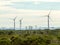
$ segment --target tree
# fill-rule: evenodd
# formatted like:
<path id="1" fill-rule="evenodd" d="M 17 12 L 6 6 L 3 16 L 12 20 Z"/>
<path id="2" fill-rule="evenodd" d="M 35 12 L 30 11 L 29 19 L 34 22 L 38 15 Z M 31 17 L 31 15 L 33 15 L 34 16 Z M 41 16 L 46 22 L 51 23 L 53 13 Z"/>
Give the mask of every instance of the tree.
<path id="1" fill-rule="evenodd" d="M 18 37 L 14 37 L 16 38 L 13 38 L 11 44 L 14 45 L 22 45 L 23 43 L 22 39 Z"/>
<path id="2" fill-rule="evenodd" d="M 11 42 L 10 40 L 6 38 L 2 38 L 1 40 L 0 38 L 0 45 L 11 45 L 10 41 Z"/>

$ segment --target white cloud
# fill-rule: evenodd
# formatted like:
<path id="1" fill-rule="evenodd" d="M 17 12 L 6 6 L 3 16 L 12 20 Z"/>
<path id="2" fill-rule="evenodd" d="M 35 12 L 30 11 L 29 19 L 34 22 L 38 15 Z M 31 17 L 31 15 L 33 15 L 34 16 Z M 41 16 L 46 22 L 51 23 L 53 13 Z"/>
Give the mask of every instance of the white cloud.
<path id="1" fill-rule="evenodd" d="M 13 2 L 20 2 L 31 1 L 41 1 L 52 2 L 60 2 L 60 0 L 10 0 Z"/>
<path id="2" fill-rule="evenodd" d="M 38 4 L 38 2 L 44 1 L 45 2 L 60 2 L 60 0 L 0 0 L 0 5 L 1 5 L 11 4 L 11 2 L 24 2 L 29 1 L 33 1 L 33 3 Z"/>
<path id="3" fill-rule="evenodd" d="M 9 0 L 0 0 L 1 1 L 11 1 Z"/>
<path id="4" fill-rule="evenodd" d="M 2 6 L 12 4 L 10 1 L 0 1 L 0 6 Z"/>

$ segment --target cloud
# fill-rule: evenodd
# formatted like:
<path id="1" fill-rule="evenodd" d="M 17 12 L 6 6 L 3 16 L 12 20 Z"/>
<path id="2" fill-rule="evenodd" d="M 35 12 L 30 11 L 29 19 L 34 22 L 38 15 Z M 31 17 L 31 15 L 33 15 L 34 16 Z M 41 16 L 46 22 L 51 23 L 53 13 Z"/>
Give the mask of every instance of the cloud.
<path id="1" fill-rule="evenodd" d="M 0 0 L 1 1 L 11 1 L 9 0 Z"/>
<path id="2" fill-rule="evenodd" d="M 9 1 L 0 1 L 0 7 L 6 5 L 13 4 Z"/>
<path id="3" fill-rule="evenodd" d="M 56 10 L 60 10 L 60 5 L 59 7 L 60 3 L 60 2 L 37 2 L 39 3 L 33 2 L 12 2 L 12 4 L 11 5 L 7 5 L 5 6 L 10 6 L 10 7 L 18 9 L 25 9 L 38 10 L 51 10 L 49 9 Z"/>
<path id="4" fill-rule="evenodd" d="M 60 0 L 10 0 L 13 2 L 20 2 L 31 1 L 39 1 L 37 2 L 41 1 L 45 2 L 43 1 L 48 2 L 60 2 Z"/>

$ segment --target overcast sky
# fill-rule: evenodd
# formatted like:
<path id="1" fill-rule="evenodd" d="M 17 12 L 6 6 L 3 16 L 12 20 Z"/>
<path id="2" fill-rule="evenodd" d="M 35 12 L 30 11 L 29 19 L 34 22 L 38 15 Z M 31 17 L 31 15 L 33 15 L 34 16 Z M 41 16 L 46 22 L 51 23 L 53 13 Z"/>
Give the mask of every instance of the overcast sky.
<path id="1" fill-rule="evenodd" d="M 50 25 L 53 26 L 60 26 L 60 0 L 0 0 L 0 27 L 13 27 L 13 21 L 14 17 L 18 16 L 17 17 L 16 22 L 16 27 L 20 28 L 19 27 L 19 21 L 22 17 L 23 19 L 23 23 L 22 21 L 24 27 L 25 26 L 30 26 L 28 25 L 35 26 L 35 25 L 42 26 L 47 26 L 47 17 L 45 17 L 45 15 L 49 15 L 48 14 L 51 9 L 50 18 L 51 16 Z"/>

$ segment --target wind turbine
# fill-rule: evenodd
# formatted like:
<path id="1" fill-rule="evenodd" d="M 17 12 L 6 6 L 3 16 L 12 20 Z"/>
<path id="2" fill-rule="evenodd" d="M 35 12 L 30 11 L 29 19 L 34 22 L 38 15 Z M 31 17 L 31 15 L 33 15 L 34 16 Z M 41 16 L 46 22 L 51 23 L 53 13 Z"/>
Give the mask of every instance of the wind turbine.
<path id="1" fill-rule="evenodd" d="M 20 31 L 22 28 L 22 22 L 23 18 L 19 20 L 20 24 Z"/>
<path id="2" fill-rule="evenodd" d="M 15 29 L 15 25 L 16 27 L 15 23 L 17 16 L 13 19 L 14 23 L 14 31 Z"/>
<path id="3" fill-rule="evenodd" d="M 51 9 L 47 16 L 47 20 L 48 30 L 50 29 L 50 17 Z"/>
<path id="4" fill-rule="evenodd" d="M 47 25 L 49 31 L 50 28 L 50 20 L 51 18 L 50 17 L 51 9 L 48 14 L 48 15 L 43 16 L 43 17 L 47 17 Z"/>

